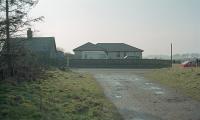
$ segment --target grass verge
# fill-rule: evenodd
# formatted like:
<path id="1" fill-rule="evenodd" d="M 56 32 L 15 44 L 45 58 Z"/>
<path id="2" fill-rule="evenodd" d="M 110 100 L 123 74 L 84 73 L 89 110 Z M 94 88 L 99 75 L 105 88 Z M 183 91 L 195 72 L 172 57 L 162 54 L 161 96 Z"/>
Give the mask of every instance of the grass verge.
<path id="1" fill-rule="evenodd" d="M 120 120 L 121 116 L 118 113 L 113 104 L 108 101 L 105 97 L 101 88 L 96 82 L 90 75 L 82 75 L 77 73 L 71 72 L 64 72 L 57 70 L 52 71 L 48 71 L 43 79 L 37 81 L 25 82 L 17 84 L 10 80 L 5 81 L 1 81 L 0 86 L 0 119 L 5 120 Z"/>
<path id="2" fill-rule="evenodd" d="M 200 68 L 183 68 L 178 65 L 174 65 L 173 68 L 168 68 L 156 70 L 149 72 L 145 75 L 148 78 L 155 81 L 168 86 L 176 89 L 186 95 L 192 97 L 192 98 L 197 100 L 200 101 Z"/>

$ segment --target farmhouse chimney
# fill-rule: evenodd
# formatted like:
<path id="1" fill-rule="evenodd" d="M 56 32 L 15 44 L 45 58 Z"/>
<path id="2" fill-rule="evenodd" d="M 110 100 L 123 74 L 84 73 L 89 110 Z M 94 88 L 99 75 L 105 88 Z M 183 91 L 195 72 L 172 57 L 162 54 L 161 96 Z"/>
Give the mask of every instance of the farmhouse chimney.
<path id="1" fill-rule="evenodd" d="M 27 33 L 27 38 L 30 39 L 34 36 L 33 35 L 31 28 L 28 28 Z"/>

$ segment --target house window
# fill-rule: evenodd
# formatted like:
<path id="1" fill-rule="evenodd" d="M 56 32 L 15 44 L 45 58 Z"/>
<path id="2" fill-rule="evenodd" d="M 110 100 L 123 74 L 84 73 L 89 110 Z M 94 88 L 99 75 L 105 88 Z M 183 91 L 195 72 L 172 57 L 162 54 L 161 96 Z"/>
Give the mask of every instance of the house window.
<path id="1" fill-rule="evenodd" d="M 124 57 L 127 56 L 126 52 L 124 52 Z"/>
<path id="2" fill-rule="evenodd" d="M 116 57 L 120 57 L 120 52 L 117 52 Z"/>
<path id="3" fill-rule="evenodd" d="M 85 59 L 87 59 L 87 54 L 85 54 Z"/>

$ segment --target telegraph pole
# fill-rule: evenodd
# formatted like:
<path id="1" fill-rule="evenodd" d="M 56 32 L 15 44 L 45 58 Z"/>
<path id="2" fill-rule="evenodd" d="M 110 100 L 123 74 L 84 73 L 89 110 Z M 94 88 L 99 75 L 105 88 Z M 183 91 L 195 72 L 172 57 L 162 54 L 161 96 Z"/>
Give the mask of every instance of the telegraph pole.
<path id="1" fill-rule="evenodd" d="M 173 46 L 171 42 L 171 68 L 173 64 L 173 56 L 172 58 L 173 54 Z"/>

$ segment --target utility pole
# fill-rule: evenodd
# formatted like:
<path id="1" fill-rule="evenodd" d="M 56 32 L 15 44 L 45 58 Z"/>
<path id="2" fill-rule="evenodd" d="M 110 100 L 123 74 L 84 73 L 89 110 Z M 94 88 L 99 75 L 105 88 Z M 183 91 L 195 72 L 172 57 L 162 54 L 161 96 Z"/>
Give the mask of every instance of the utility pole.
<path id="1" fill-rule="evenodd" d="M 6 0 L 6 46 L 7 50 L 6 53 L 7 57 L 6 55 L 8 67 L 9 73 L 12 77 L 13 75 L 12 64 L 11 59 L 10 44 L 10 32 L 9 28 L 10 24 L 9 17 L 9 4 L 8 0 Z"/>
<path id="2" fill-rule="evenodd" d="M 171 68 L 173 64 L 173 46 L 171 42 Z"/>
<path id="3" fill-rule="evenodd" d="M 68 69 L 70 65 L 69 61 L 70 63 L 69 59 L 69 56 L 67 56 L 67 67 Z"/>

